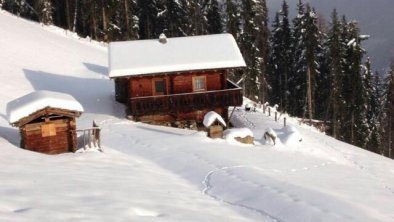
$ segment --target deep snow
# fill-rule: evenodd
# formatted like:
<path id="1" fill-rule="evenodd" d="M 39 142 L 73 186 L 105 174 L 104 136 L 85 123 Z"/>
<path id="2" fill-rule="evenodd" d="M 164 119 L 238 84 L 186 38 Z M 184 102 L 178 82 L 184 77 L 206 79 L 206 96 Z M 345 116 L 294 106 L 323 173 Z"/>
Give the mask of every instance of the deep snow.
<path id="1" fill-rule="evenodd" d="M 224 140 L 207 138 L 203 132 L 147 125 L 124 119 L 124 107 L 114 101 L 113 83 L 107 77 L 107 50 L 101 44 L 80 40 L 73 35 L 62 30 L 26 21 L 0 11 L 0 203 L 0 221 L 312 221 L 394 221 L 394 164 L 391 160 L 330 138 L 310 127 L 298 124 L 297 120 L 288 118 L 290 129 L 282 127 L 283 115 L 277 122 L 259 109 L 255 112 L 245 112 L 241 106 L 234 113 L 234 125 L 252 129 L 257 146 L 229 144 Z M 72 94 L 86 110 L 78 120 L 78 128 L 88 128 L 94 119 L 102 129 L 102 143 L 104 152 L 91 151 L 50 156 L 19 149 L 19 137 L 17 129 L 10 126 L 6 117 L 6 103 L 35 90 L 48 90 Z M 267 127 L 272 128 L 277 134 L 280 141 L 274 146 L 264 143 L 263 134 Z M 291 133 L 296 133 L 303 139 L 284 143 Z"/>

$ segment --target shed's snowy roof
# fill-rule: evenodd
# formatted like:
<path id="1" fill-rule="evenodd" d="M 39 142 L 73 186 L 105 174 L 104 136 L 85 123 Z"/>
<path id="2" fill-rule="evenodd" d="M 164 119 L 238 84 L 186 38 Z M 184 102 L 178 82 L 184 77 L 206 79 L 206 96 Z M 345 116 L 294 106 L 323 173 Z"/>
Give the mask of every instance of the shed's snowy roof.
<path id="1" fill-rule="evenodd" d="M 152 40 L 142 40 L 118 42 L 113 42 L 109 44 L 109 76 L 114 77 L 127 76 L 180 71 L 227 68 L 246 67 L 245 62 L 242 56 L 235 40 L 231 34 L 218 34 L 214 35 L 210 35 L 186 37 L 168 38 L 165 44 L 156 39 Z"/>
<path id="2" fill-rule="evenodd" d="M 8 119 L 11 124 L 17 122 L 21 119 L 28 116 L 33 113 L 39 110 L 43 109 L 47 107 L 56 108 L 74 111 L 83 112 L 83 107 L 75 98 L 70 95 L 62 93 L 57 92 L 45 91 L 36 91 L 31 93 L 12 101 L 7 104 L 7 111 Z"/>
<path id="3" fill-rule="evenodd" d="M 203 123 L 206 128 L 208 128 L 216 121 L 217 121 L 222 124 L 222 126 L 226 127 L 226 124 L 222 117 L 217 113 L 213 111 L 209 111 L 211 112 L 206 113 L 205 117 L 204 115 Z"/>

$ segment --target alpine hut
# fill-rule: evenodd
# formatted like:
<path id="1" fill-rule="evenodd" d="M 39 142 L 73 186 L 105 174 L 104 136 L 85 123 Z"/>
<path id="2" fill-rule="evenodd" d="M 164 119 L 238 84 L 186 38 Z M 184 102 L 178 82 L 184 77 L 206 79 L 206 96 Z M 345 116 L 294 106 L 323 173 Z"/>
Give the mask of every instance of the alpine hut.
<path id="1" fill-rule="evenodd" d="M 129 111 L 134 120 L 146 122 L 168 122 L 190 120 L 202 121 L 205 114 L 210 111 L 215 111 L 227 119 L 228 106 L 238 106 L 242 104 L 242 89 L 228 79 L 229 71 L 235 68 L 245 67 L 245 62 L 235 40 L 231 34 L 222 34 L 186 37 L 167 38 L 162 34 L 158 40 L 141 40 L 109 43 L 109 77 L 115 80 L 115 93 L 116 101 L 128 104 Z"/>
<path id="2" fill-rule="evenodd" d="M 56 154 L 75 151 L 77 147 L 76 122 L 76 117 L 79 117 L 83 111 L 81 104 L 70 95 L 56 92 L 44 91 L 36 91 L 8 103 L 7 108 L 8 119 L 11 125 L 19 127 L 21 138 L 21 147 L 33 151 L 49 154 Z"/>

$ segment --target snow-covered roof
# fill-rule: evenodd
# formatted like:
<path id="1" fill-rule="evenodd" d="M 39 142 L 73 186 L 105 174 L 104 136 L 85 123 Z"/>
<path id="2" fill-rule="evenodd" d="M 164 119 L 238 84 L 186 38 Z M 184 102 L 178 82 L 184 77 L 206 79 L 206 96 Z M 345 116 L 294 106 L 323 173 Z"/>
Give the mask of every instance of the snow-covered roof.
<path id="1" fill-rule="evenodd" d="M 47 107 L 62 109 L 80 112 L 83 112 L 83 107 L 75 98 L 70 95 L 62 93 L 49 91 L 36 91 L 31 93 L 12 101 L 7 104 L 7 113 L 9 122 L 12 124 L 17 122 L 21 119 L 28 116 L 33 113 Z"/>
<path id="2" fill-rule="evenodd" d="M 216 121 L 217 121 L 223 125 L 225 128 L 226 126 L 226 124 L 222 117 L 217 113 L 213 111 L 209 111 L 211 112 L 206 113 L 204 117 L 203 122 L 204 126 L 208 128 Z"/>
<path id="3" fill-rule="evenodd" d="M 158 39 L 148 40 L 141 40 L 117 42 L 113 42 L 109 44 L 109 76 L 114 77 L 140 75 L 159 73 L 184 71 L 195 70 L 201 70 L 225 68 L 245 67 L 246 65 L 236 42 L 231 34 L 217 34 L 213 35 L 209 35 L 185 37 L 169 38 L 164 41 L 159 41 Z"/>

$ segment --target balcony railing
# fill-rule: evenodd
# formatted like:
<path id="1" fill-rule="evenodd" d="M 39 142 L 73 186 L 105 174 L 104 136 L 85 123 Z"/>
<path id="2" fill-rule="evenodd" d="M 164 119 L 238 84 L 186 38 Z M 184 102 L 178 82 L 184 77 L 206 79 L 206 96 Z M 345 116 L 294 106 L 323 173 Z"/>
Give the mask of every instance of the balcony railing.
<path id="1" fill-rule="evenodd" d="M 179 112 L 188 112 L 196 110 L 211 109 L 218 107 L 238 106 L 242 104 L 242 89 L 228 80 L 228 89 L 220 90 L 198 92 L 157 96 L 139 97 L 130 99 L 131 114 L 135 116 L 162 114 L 175 114 Z"/>

